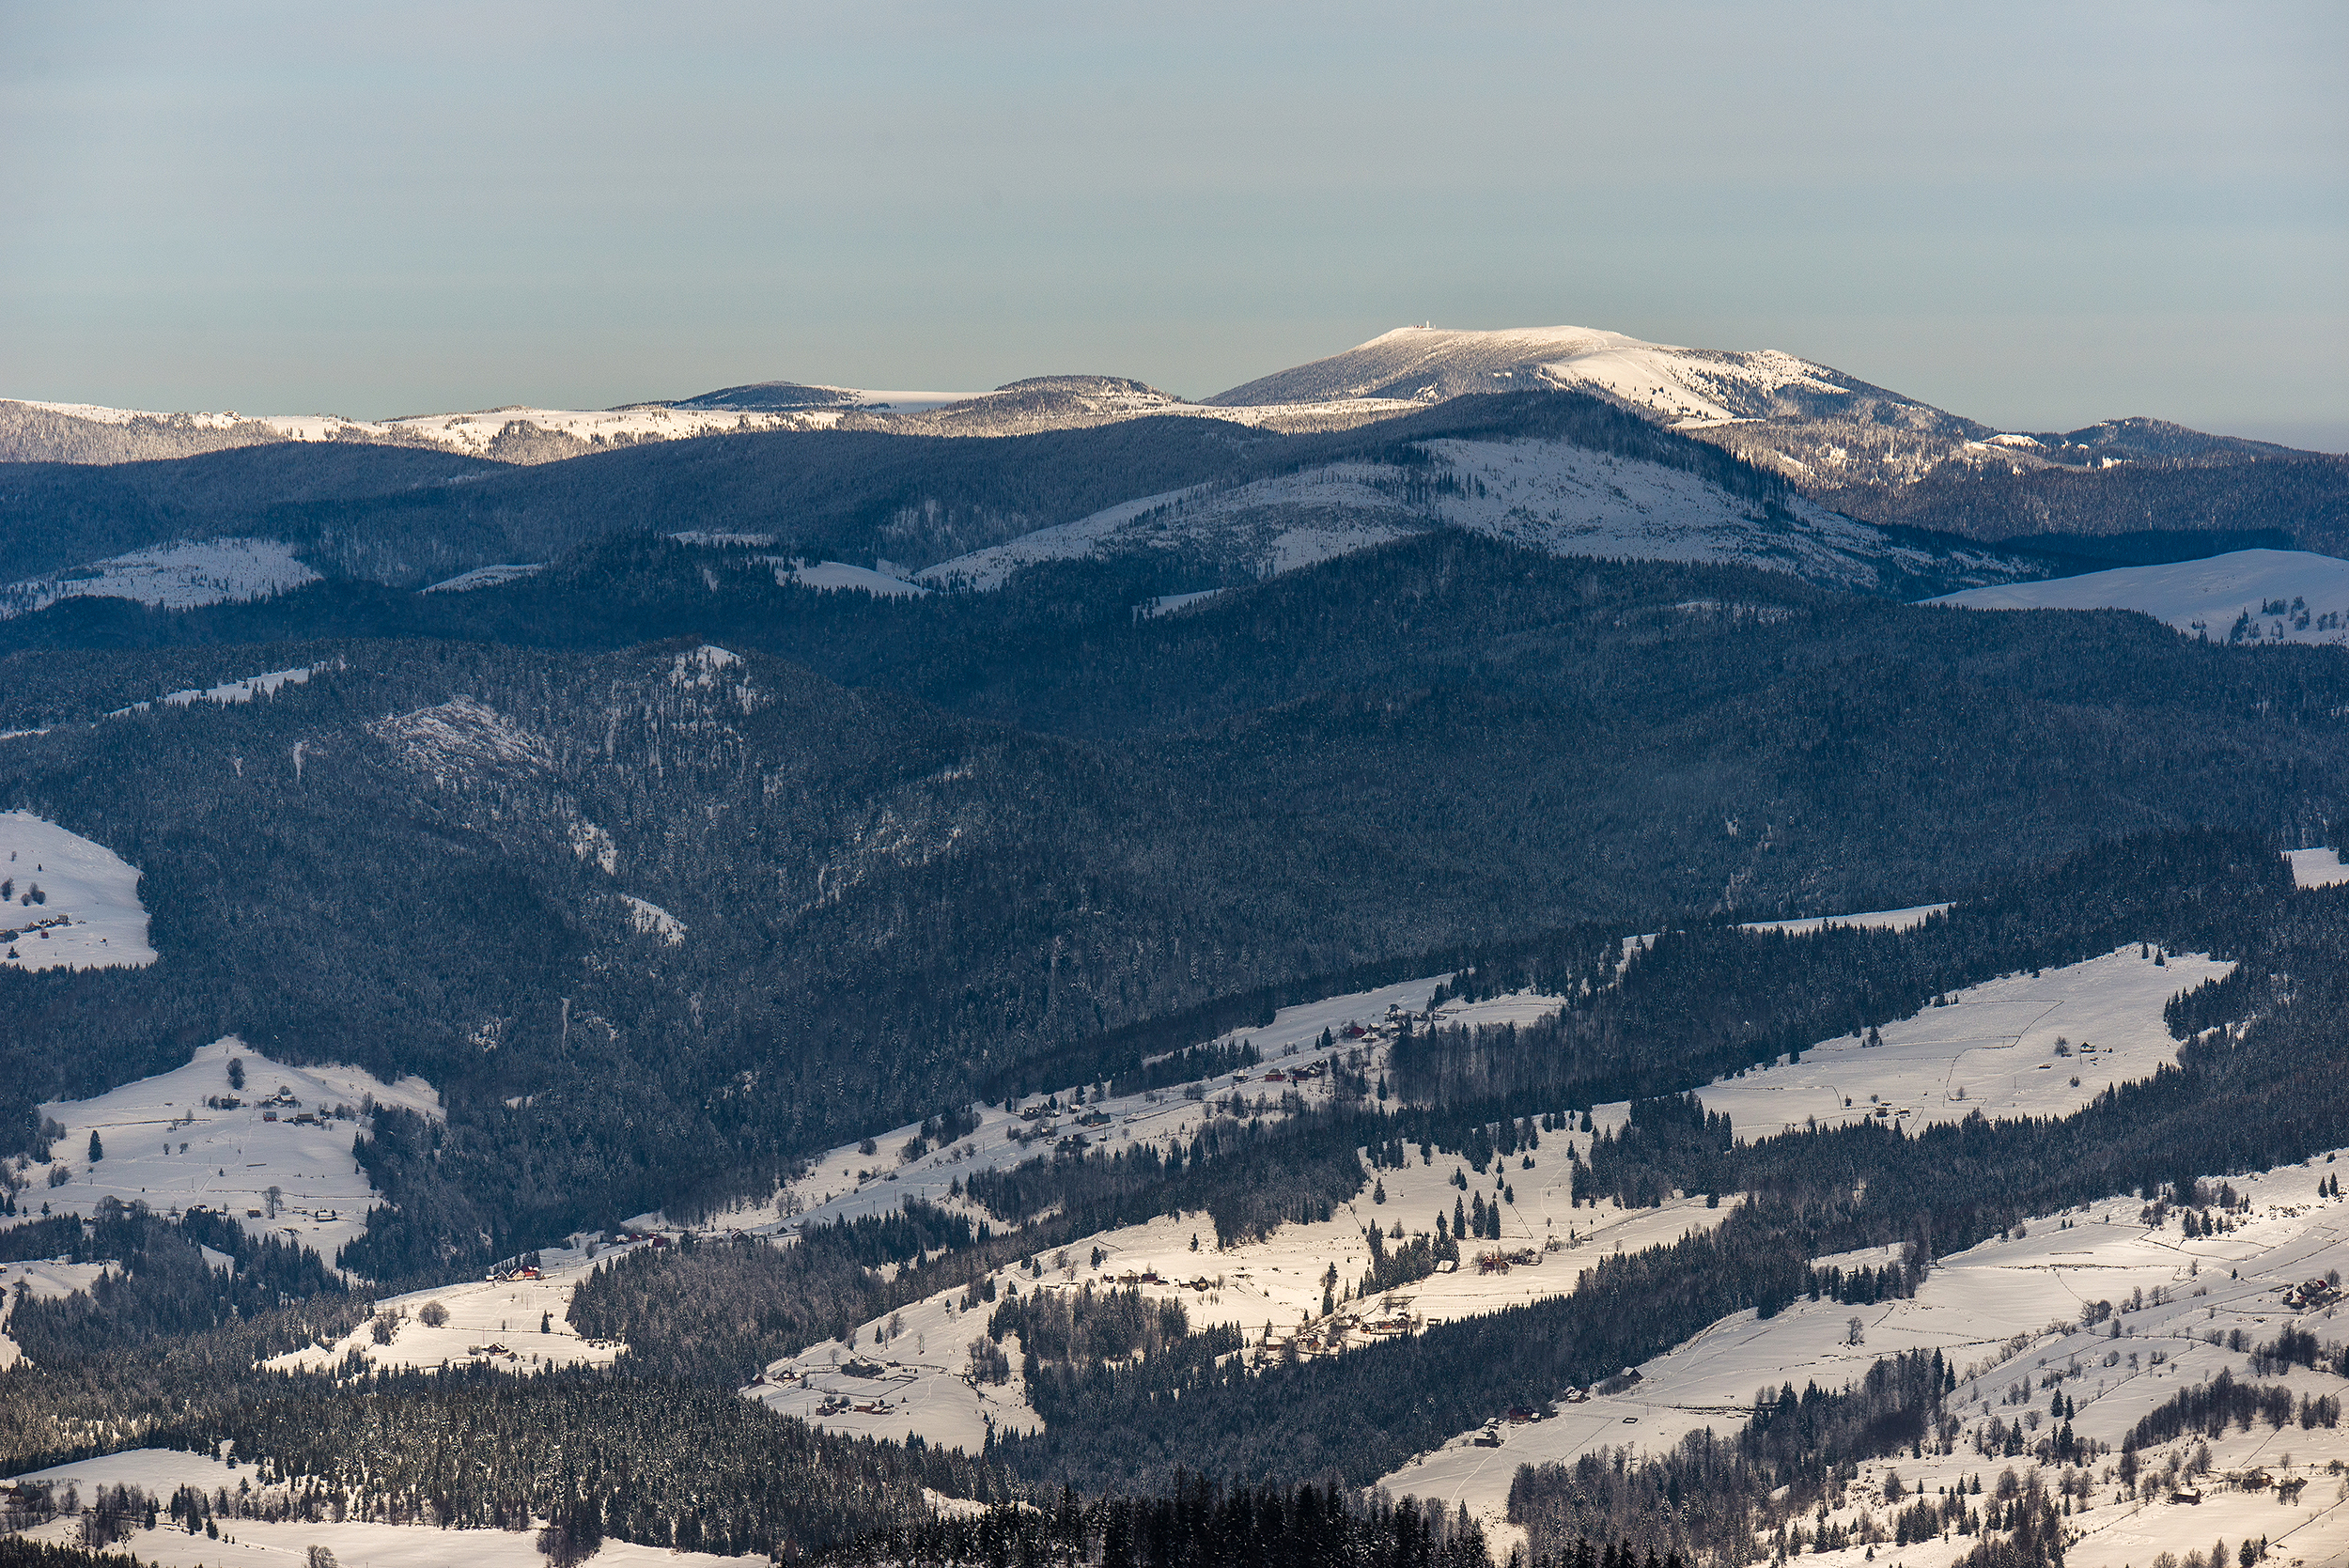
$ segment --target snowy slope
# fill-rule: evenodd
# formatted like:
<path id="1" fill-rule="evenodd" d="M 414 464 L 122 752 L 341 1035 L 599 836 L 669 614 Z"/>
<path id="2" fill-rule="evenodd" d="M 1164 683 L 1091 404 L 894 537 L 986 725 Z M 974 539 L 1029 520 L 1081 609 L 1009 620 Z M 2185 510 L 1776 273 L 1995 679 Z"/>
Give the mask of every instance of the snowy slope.
<path id="1" fill-rule="evenodd" d="M 424 588 L 421 592 L 465 592 L 500 585 L 533 576 L 544 570 L 546 563 L 511 563 L 490 565 L 474 568 Z"/>
<path id="2" fill-rule="evenodd" d="M 1966 1422 L 1954 1455 L 1870 1462 L 1836 1521 L 1848 1529 L 1866 1507 L 1881 1517 L 1887 1468 L 1928 1494 L 1965 1474 L 1994 1482 L 2002 1467 L 2029 1472 L 2030 1460 L 1987 1460 L 1968 1445 L 1987 1420 L 2045 1410 L 2051 1377 L 2078 1407 L 2076 1431 L 2114 1447 L 2150 1409 L 2224 1370 L 2247 1378 L 2247 1357 L 2210 1342 L 2239 1328 L 2252 1344 L 2268 1341 L 2296 1316 L 2324 1341 L 2340 1337 L 2331 1307 L 2298 1314 L 2280 1301 L 2281 1288 L 2349 1265 L 2349 1204 L 2312 1196 L 2330 1156 L 2261 1175 L 2229 1178 L 2251 1205 L 2232 1233 L 2187 1241 L 2176 1223 L 2148 1226 L 2134 1197 L 2032 1219 L 2015 1232 L 1939 1261 L 1915 1298 L 1862 1307 L 1804 1301 L 1766 1321 L 1749 1312 L 1725 1319 L 1641 1368 L 1641 1381 L 1625 1394 L 1562 1405 L 1553 1420 L 1494 1429 L 1500 1447 L 1475 1447 L 1467 1433 L 1384 1479 L 1389 1490 L 1465 1504 L 1486 1521 L 1502 1551 L 1518 1536 L 1501 1521 L 1516 1468 L 1624 1447 L 1654 1453 L 1701 1427 L 1725 1435 L 1741 1426 L 1758 1389 L 1852 1381 L 1875 1358 L 1911 1349 L 1941 1350 L 1962 1379 L 1944 1407 Z M 2072 1523 L 2082 1538 L 2065 1553 L 2071 1568 L 2145 1568 L 2163 1548 L 2262 1534 L 2284 1548 L 2274 1561 L 2349 1561 L 2349 1506 L 2342 1506 L 2337 1466 L 2349 1459 L 2349 1427 L 2272 1430 L 2262 1424 L 2210 1442 L 2217 1470 L 2310 1478 L 2300 1504 L 2280 1506 L 2274 1493 L 2205 1485 L 2203 1502 L 2120 1501 L 2108 1475 Z M 1952 1563 L 1974 1544 L 1964 1538 L 1925 1547 L 1875 1547 L 1877 1558 L 1916 1567 Z M 2300 1394 L 2349 1396 L 2344 1380 L 2304 1369 L 2269 1380 Z M 2081 1324 L 2086 1303 L 2114 1304 L 2122 1331 Z M 1863 1546 L 1802 1558 L 1839 1568 L 1865 1561 Z M 2160 1468 L 2174 1444 L 2146 1452 L 2147 1468 Z"/>
<path id="3" fill-rule="evenodd" d="M 72 571 L 0 586 L 0 618 L 33 613 L 65 598 L 81 597 L 122 598 L 173 610 L 264 598 L 319 581 L 319 575 L 296 558 L 290 544 L 260 538 L 230 537 L 171 543 L 127 552 Z"/>
<path id="4" fill-rule="evenodd" d="M 2334 886 L 2349 880 L 2349 865 L 2344 863 L 2338 850 L 2320 846 L 2285 852 L 2292 868 L 2296 887 L 2305 889 Z"/>
<path id="5" fill-rule="evenodd" d="M 134 1529 L 111 1549 L 165 1568 L 192 1568 L 228 1561 L 255 1568 L 304 1568 L 313 1545 L 326 1548 L 337 1562 L 364 1568 L 546 1568 L 533 1530 L 466 1529 L 454 1532 L 431 1524 L 399 1525 L 294 1517 L 282 1520 L 223 1517 L 220 1541 L 177 1528 L 166 1516 L 156 1529 Z M 292 1489 L 282 1483 L 254 1489 L 257 1471 L 251 1463 L 232 1466 L 223 1456 L 167 1449 L 134 1449 L 0 1479 L 0 1484 L 51 1483 L 61 1496 L 69 1484 L 87 1502 L 101 1486 L 131 1486 L 163 1501 L 183 1485 L 206 1494 L 251 1488 L 262 1497 L 283 1497 Z M 769 1561 L 765 1557 L 730 1558 L 606 1539 L 592 1560 L 601 1568 L 732 1568 Z M 28 1541 L 78 1545 L 78 1520 L 62 1516 L 23 1532 Z"/>
<path id="6" fill-rule="evenodd" d="M 0 880 L 11 886 L 9 897 L 0 903 L 0 965 L 23 970 L 144 967 L 159 957 L 148 942 L 148 916 L 138 896 L 139 871 L 101 846 L 20 809 L 0 814 Z"/>
<path id="7" fill-rule="evenodd" d="M 58 1258 L 0 1264 L 0 1371 L 5 1371 L 23 1358 L 22 1347 L 4 1331 L 16 1301 L 22 1297 L 54 1299 L 90 1290 L 99 1279 L 118 1266 L 108 1262 L 74 1263 Z"/>
<path id="8" fill-rule="evenodd" d="M 257 697 L 272 696 L 285 686 L 305 684 L 313 675 L 326 670 L 348 667 L 341 660 L 316 665 L 266 672 L 204 689 L 188 689 L 168 693 L 151 701 L 143 701 L 108 713 L 109 719 L 147 712 L 157 706 L 191 707 L 199 703 L 213 705 L 230 705 L 253 702 Z"/>
<path id="9" fill-rule="evenodd" d="M 369 1367 L 387 1371 L 475 1365 L 524 1374 L 560 1367 L 611 1365 L 626 1352 L 619 1342 L 583 1338 L 568 1321 L 573 1289 L 592 1269 L 595 1255 L 613 1256 L 614 1252 L 583 1245 L 541 1251 L 540 1277 L 462 1281 L 378 1300 L 377 1311 L 393 1312 L 398 1320 L 389 1344 L 377 1344 L 370 1324 L 363 1324 L 332 1344 L 315 1344 L 271 1358 L 263 1364 L 273 1370 L 332 1371 L 355 1355 Z M 432 1302 L 442 1307 L 446 1320 L 436 1327 L 417 1315 Z"/>
<path id="10" fill-rule="evenodd" d="M 1790 934 L 1811 934 L 1828 927 L 1898 931 L 1913 930 L 1934 914 L 1947 910 L 1952 905 L 1942 903 L 1891 910 L 1745 924 L 1739 928 L 1750 931 L 1773 931 Z"/>
<path id="11" fill-rule="evenodd" d="M 138 427 L 164 440 L 175 429 L 198 437 L 229 433 L 255 441 L 386 441 L 432 446 L 470 455 L 527 460 L 647 442 L 769 429 L 826 427 L 852 412 L 920 413 L 960 403 L 975 394 L 810 386 L 795 387 L 795 396 L 756 396 L 757 388 L 737 388 L 675 403 L 653 402 L 603 410 L 573 410 L 515 405 L 369 421 L 325 414 L 251 415 L 235 412 L 167 412 L 26 400 L 0 400 L 62 421 L 96 427 Z M 554 437 L 556 450 L 532 453 L 521 441 Z M 18 460 L 53 458 L 69 455 L 30 451 L 6 454 Z"/>
<path id="12" fill-rule="evenodd" d="M 1546 440 L 1433 440 L 1420 445 L 1432 463 L 1412 467 L 1361 461 L 1333 463 L 1231 489 L 1202 488 L 1144 497 L 932 566 L 916 576 L 926 582 L 982 589 L 999 586 L 1019 568 L 1035 563 L 1185 549 L 1268 576 L 1439 527 L 1459 528 L 1561 555 L 1752 565 L 1838 586 L 1872 588 L 1912 572 L 1983 582 L 2011 579 L 2019 569 L 1987 550 L 1940 560 L 1892 541 L 1880 530 L 1802 501 L 1773 510 L 1680 469 Z"/>
<path id="13" fill-rule="evenodd" d="M 1912 1017 L 1880 1026 L 1881 1047 L 1847 1035 L 1807 1048 L 1798 1063 L 1751 1070 L 1697 1091 L 1709 1110 L 1726 1112 L 1742 1141 L 1769 1137 L 1816 1122 L 1824 1127 L 1874 1118 L 1908 1128 L 1960 1121 L 1975 1111 L 1992 1119 L 2071 1114 L 2112 1084 L 2150 1079 L 2159 1066 L 2175 1063 L 2178 1045 L 2162 1019 L 2162 1008 L 2172 996 L 2231 972 L 2234 965 L 2198 955 L 2169 955 L 2160 966 L 2130 945 L 2087 962 L 2030 975 L 2012 975 L 1952 993 L 1950 1006 L 1926 1006 Z"/>
<path id="14" fill-rule="evenodd" d="M 1698 426 L 1793 414 L 1848 413 L 1856 400 L 1883 400 L 1893 395 L 1816 364 L 1778 350 L 1742 351 L 1699 349 L 1652 343 L 1604 330 L 1569 326 L 1475 331 L 1419 326 L 1393 330 L 1344 353 L 1260 379 L 1206 400 L 1214 405 L 1235 406 L 1308 402 L 1358 397 L 1402 397 L 1430 402 L 1468 394 L 1567 387 L 1597 393 L 1663 423 Z M 1951 417 L 1905 399 L 1893 399 L 1933 422 Z"/>
<path id="15" fill-rule="evenodd" d="M 762 560 L 773 565 L 778 584 L 804 586 L 821 591 L 859 591 L 885 598 L 910 598 L 925 596 L 933 590 L 906 580 L 838 561 L 803 562 L 765 556 Z"/>
<path id="16" fill-rule="evenodd" d="M 374 1197 L 369 1180 L 351 1156 L 353 1135 L 365 1127 L 368 1100 L 439 1117 L 438 1094 L 414 1076 L 387 1086 L 358 1067 L 274 1063 L 231 1035 L 201 1047 L 180 1069 L 131 1082 L 88 1100 L 50 1102 L 39 1109 L 67 1129 L 53 1149 L 53 1164 L 70 1172 L 65 1186 L 33 1188 L 53 1210 L 89 1216 L 103 1198 L 144 1202 L 159 1212 L 177 1212 L 200 1204 L 231 1218 L 252 1235 L 272 1233 L 332 1259 L 338 1249 L 360 1235 Z M 247 1085 L 232 1090 L 226 1073 L 231 1060 L 242 1060 Z M 86 1152 L 92 1132 L 100 1136 L 104 1158 L 92 1165 Z M 280 1212 L 272 1219 L 267 1193 L 274 1186 L 281 1193 Z M 283 1088 L 289 1104 L 263 1105 Z M 205 1103 L 226 1096 L 241 1102 L 230 1108 Z"/>
<path id="17" fill-rule="evenodd" d="M 2020 582 L 1973 588 L 1925 601 L 1976 609 L 2120 609 L 2146 613 L 2182 632 L 2209 641 L 2258 645 L 2287 643 L 2349 644 L 2349 561 L 2304 551 L 2251 550 L 2195 561 L 2126 567 L 2039 582 Z"/>

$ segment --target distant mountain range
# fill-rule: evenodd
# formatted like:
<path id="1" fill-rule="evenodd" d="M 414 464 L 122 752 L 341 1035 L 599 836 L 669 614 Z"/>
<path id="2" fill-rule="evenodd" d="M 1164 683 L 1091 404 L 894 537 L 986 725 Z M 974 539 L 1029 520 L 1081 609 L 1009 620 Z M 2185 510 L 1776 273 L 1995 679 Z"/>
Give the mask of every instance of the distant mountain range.
<path id="1" fill-rule="evenodd" d="M 1188 562 L 1196 592 L 1432 529 L 1462 528 L 1565 554 L 1760 565 L 1859 592 L 1909 597 L 2254 547 L 2349 553 L 2349 461 L 2132 417 L 2065 432 L 2003 432 L 1785 352 L 1680 349 L 1576 326 L 1470 332 L 1414 326 L 1195 402 L 1115 376 L 1044 376 L 978 394 L 864 390 L 779 380 L 594 411 L 514 407 L 391 419 L 154 412 L 0 400 L 0 616 L 93 595 L 189 606 L 282 591 L 314 575 L 418 588 L 538 566 L 604 535 L 636 532 L 756 540 L 787 576 L 802 559 L 937 586 L 986 587 L 1035 562 L 1139 554 Z"/>

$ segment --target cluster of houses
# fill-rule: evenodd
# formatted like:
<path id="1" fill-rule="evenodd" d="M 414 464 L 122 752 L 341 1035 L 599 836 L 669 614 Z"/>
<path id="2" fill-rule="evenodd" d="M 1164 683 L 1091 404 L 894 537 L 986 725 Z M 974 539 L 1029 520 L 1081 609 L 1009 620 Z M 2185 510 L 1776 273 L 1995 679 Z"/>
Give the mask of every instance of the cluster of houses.
<path id="1" fill-rule="evenodd" d="M 2341 1299 L 2341 1290 L 2327 1279 L 2315 1278 L 2284 1287 L 2281 1293 L 2281 1305 L 2294 1312 L 2304 1312 L 2333 1305 Z"/>
<path id="2" fill-rule="evenodd" d="M 1410 1297 L 1389 1296 L 1382 1298 L 1377 1316 L 1343 1310 L 1322 1325 L 1306 1327 L 1276 1346 L 1269 1342 L 1260 1344 L 1252 1354 L 1250 1364 L 1261 1368 L 1278 1357 L 1293 1353 L 1300 1357 L 1342 1354 L 1347 1347 L 1348 1338 L 1358 1335 L 1373 1339 L 1403 1337 L 1424 1327 L 1424 1319 L 1410 1312 Z"/>
<path id="3" fill-rule="evenodd" d="M 1529 1247 L 1511 1250 L 1493 1250 L 1478 1254 L 1476 1261 L 1480 1274 L 1506 1274 L 1514 1266 L 1539 1266 L 1543 1260 L 1542 1250 Z"/>

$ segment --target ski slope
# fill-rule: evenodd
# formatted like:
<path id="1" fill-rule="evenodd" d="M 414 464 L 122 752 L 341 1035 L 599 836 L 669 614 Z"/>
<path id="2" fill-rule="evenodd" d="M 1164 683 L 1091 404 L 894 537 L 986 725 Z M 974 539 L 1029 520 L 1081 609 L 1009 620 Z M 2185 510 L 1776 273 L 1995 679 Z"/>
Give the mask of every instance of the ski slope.
<path id="1" fill-rule="evenodd" d="M 2251 550 L 2195 561 L 2126 567 L 2048 581 L 1974 587 L 1924 602 L 1975 609 L 2129 610 L 2147 614 L 2191 637 L 2239 645 L 2349 644 L 2349 561 L 2305 551 Z"/>
<path id="2" fill-rule="evenodd" d="M 1490 1428 L 1500 1445 L 1481 1448 L 1465 1433 L 1383 1479 L 1387 1489 L 1469 1506 L 1502 1554 L 1524 1536 L 1504 1519 L 1508 1489 L 1517 1468 L 1622 1447 L 1655 1454 L 1700 1427 L 1726 1436 L 1743 1424 L 1758 1389 L 1815 1382 L 1829 1388 L 1859 1378 L 1875 1358 L 1912 1349 L 1940 1350 L 1962 1378 L 1944 1406 L 1967 1424 L 1953 1455 L 1870 1461 L 1834 1519 L 1848 1528 L 1868 1509 L 1890 1529 L 1881 1489 L 1888 1469 L 1927 1494 L 1962 1477 L 2031 1468 L 2029 1459 L 1987 1459 L 1968 1445 L 1986 1421 L 2045 1411 L 2050 1376 L 2078 1407 L 2076 1432 L 2116 1448 L 2137 1421 L 2180 1391 L 2226 1371 L 2248 1378 L 2247 1356 L 2209 1342 L 2239 1328 L 2256 1345 L 2296 1320 L 2326 1342 L 2342 1335 L 2331 1306 L 2297 1313 L 2279 1299 L 2284 1287 L 2349 1265 L 2349 1204 L 2313 1195 L 2333 1157 L 2232 1181 L 2252 1206 L 2232 1234 L 2187 1241 L 2175 1219 L 2149 1226 L 2137 1198 L 2114 1199 L 2028 1221 L 2021 1229 L 1938 1261 L 1914 1298 L 1862 1307 L 1804 1300 L 1766 1321 L 1749 1312 L 1723 1320 L 1640 1369 L 1641 1380 L 1625 1393 L 1561 1405 L 1550 1420 Z M 2069 1568 L 2147 1568 L 2157 1551 L 2263 1534 L 2280 1548 L 2274 1562 L 2349 1561 L 2349 1515 L 2337 1467 L 2349 1460 L 2349 1429 L 2254 1428 L 2210 1441 L 2217 1476 L 2263 1467 L 2271 1480 L 2298 1476 L 2310 1483 L 2297 1506 L 2280 1506 L 2274 1492 L 2205 1484 L 2203 1502 L 2119 1501 L 2104 1463 L 2065 1558 Z M 1875 1560 L 1913 1568 L 1943 1568 L 1973 1546 L 1965 1537 L 1926 1546 L 1875 1546 Z M 2304 1394 L 2349 1398 L 2349 1381 L 2303 1369 L 2264 1380 Z M 1833 1568 L 1867 1561 L 1864 1546 L 1802 1558 Z M 2086 1304 L 2111 1302 L 2121 1329 L 2081 1324 Z M 2145 1451 L 2148 1469 L 2197 1438 Z"/>
<path id="3" fill-rule="evenodd" d="M 1922 1126 L 1958 1122 L 1976 1111 L 1989 1119 L 2068 1115 L 2113 1084 L 2140 1080 L 2176 1061 L 2178 1045 L 2162 1019 L 2162 1007 L 2172 996 L 2231 972 L 2234 965 L 2194 955 L 2171 955 L 2159 966 L 2131 944 L 2083 963 L 2030 975 L 2010 975 L 1950 994 L 1950 1006 L 1927 1006 L 1909 1018 L 1883 1024 L 1879 1048 L 1847 1035 L 1806 1048 L 1799 1063 L 1756 1068 L 1697 1091 L 1708 1110 L 1727 1113 L 1740 1141 L 1754 1141 L 1815 1125 L 1828 1126 L 1873 1119 L 1912 1131 Z"/>
<path id="4" fill-rule="evenodd" d="M 103 1199 L 145 1203 L 159 1213 L 178 1214 L 200 1204 L 235 1221 L 250 1235 L 275 1234 L 288 1243 L 314 1249 L 327 1261 L 363 1232 L 375 1193 L 351 1154 L 353 1136 L 365 1128 L 368 1101 L 440 1117 L 438 1094 L 419 1077 L 385 1085 L 359 1067 L 337 1065 L 297 1066 L 272 1062 L 231 1035 L 197 1048 L 184 1066 L 116 1088 L 89 1100 L 50 1102 L 38 1109 L 67 1129 L 52 1149 L 52 1166 L 70 1173 L 66 1185 L 48 1188 L 37 1170 L 26 1212 L 0 1227 L 37 1219 L 39 1207 L 88 1217 Z M 246 1087 L 231 1088 L 227 1065 L 242 1061 Z M 86 1157 L 91 1133 L 99 1134 L 104 1157 L 94 1164 Z M 235 1098 L 235 1107 L 208 1105 L 214 1098 Z M 268 1193 L 280 1192 L 274 1218 Z"/>
<path id="5" fill-rule="evenodd" d="M 20 970 L 134 968 L 154 963 L 159 955 L 148 940 L 149 918 L 138 895 L 139 871 L 103 846 L 22 809 L 0 813 L 0 880 L 11 893 L 0 905 L 0 965 Z"/>

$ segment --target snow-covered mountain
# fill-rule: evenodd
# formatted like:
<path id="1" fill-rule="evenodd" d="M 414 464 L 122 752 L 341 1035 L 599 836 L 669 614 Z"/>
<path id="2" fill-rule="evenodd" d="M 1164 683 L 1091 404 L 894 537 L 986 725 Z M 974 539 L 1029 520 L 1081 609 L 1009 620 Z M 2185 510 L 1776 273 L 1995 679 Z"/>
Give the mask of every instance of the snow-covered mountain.
<path id="1" fill-rule="evenodd" d="M 603 410 L 566 410 L 520 405 L 367 421 L 329 414 L 249 415 L 237 412 L 160 412 L 87 405 L 0 399 L 0 460 L 96 462 L 147 460 L 270 442 L 339 441 L 424 446 L 511 462 L 544 462 L 646 442 L 772 429 L 830 427 L 845 415 L 924 412 L 966 400 L 972 394 L 857 389 L 774 382 L 724 389 L 672 403 L 647 402 Z"/>
<path id="2" fill-rule="evenodd" d="M 980 589 L 998 587 L 1021 567 L 1050 561 L 1182 551 L 1262 578 L 1438 528 L 1457 528 L 1558 554 L 1757 566 L 1833 586 L 1882 593 L 1906 582 L 2008 582 L 2031 568 L 1990 551 L 1934 551 L 1790 494 L 1781 501 L 1741 495 L 1691 470 L 1551 439 L 1432 439 L 1393 454 L 1317 465 L 1233 487 L 1206 486 L 1143 497 L 932 566 L 918 575 L 925 582 Z"/>
<path id="3" fill-rule="evenodd" d="M 1259 379 L 1206 399 L 1223 407 L 1375 398 L 1437 401 L 1470 394 L 1565 387 L 1595 392 L 1664 423 L 1699 427 L 1738 420 L 1819 417 L 1864 411 L 1864 416 L 1937 434 L 1989 435 L 1988 428 L 1785 352 L 1700 349 L 1651 343 L 1608 331 L 1573 326 L 1473 331 L 1418 327 L 1399 328 L 1338 355 Z"/>

